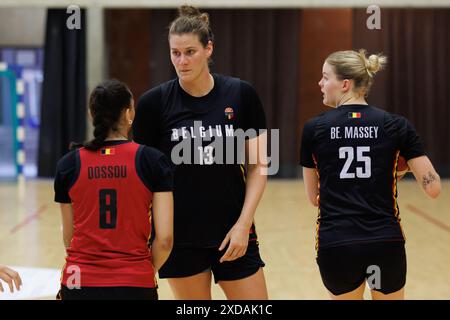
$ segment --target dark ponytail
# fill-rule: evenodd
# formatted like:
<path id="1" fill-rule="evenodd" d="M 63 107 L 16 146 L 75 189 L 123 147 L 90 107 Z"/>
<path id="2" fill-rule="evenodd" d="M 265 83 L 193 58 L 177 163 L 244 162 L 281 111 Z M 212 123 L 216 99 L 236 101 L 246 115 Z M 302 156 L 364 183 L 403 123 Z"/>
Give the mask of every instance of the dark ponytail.
<path id="1" fill-rule="evenodd" d="M 119 121 L 122 111 L 131 105 L 132 94 L 127 85 L 117 80 L 107 80 L 96 87 L 92 92 L 89 99 L 89 109 L 93 119 L 94 133 L 93 131 L 94 139 L 84 144 L 84 147 L 89 150 L 97 150 L 103 145 L 105 140 L 108 136 L 110 130 L 117 131 L 117 125 Z M 81 145 L 72 143 L 70 147 L 77 147 Z"/>

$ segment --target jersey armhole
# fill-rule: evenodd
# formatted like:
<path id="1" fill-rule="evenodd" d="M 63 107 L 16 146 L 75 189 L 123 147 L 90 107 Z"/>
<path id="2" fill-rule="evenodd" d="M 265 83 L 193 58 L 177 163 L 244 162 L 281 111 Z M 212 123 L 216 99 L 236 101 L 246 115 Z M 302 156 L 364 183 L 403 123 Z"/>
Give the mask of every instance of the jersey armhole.
<path id="1" fill-rule="evenodd" d="M 67 191 L 69 192 L 73 186 L 74 186 L 78 179 L 80 174 L 81 168 L 80 149 L 76 149 L 75 152 L 75 170 L 72 178 L 68 186 Z"/>
<path id="2" fill-rule="evenodd" d="M 384 114 L 383 123 L 383 130 L 387 137 L 391 138 L 392 139 L 398 139 L 400 129 L 398 125 L 398 121 L 402 118 L 397 118 L 392 114 L 391 114 L 387 112 Z"/>
<path id="3" fill-rule="evenodd" d="M 152 192 L 151 188 L 148 183 L 144 177 L 142 168 L 141 163 L 141 159 L 143 151 L 145 147 L 144 145 L 139 145 L 139 147 L 136 153 L 135 160 L 135 166 L 137 175 L 145 187 L 151 192 Z"/>

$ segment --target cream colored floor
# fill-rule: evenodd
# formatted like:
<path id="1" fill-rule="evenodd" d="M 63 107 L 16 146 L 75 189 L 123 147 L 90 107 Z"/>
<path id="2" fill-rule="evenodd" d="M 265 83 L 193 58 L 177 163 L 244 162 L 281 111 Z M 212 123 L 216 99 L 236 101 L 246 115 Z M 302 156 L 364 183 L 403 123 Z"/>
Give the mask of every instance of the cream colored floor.
<path id="1" fill-rule="evenodd" d="M 270 181 L 256 215 L 256 223 L 262 256 L 266 263 L 265 272 L 270 298 L 275 299 L 328 299 L 328 295 L 322 284 L 315 260 L 314 241 L 316 209 L 307 203 L 302 181 L 277 180 Z M 409 180 L 399 182 L 399 202 L 403 227 L 407 237 L 408 275 L 405 295 L 409 299 L 450 299 L 450 180 L 443 181 L 443 192 L 437 200 L 428 199 L 415 181 Z M 61 235 L 59 206 L 53 202 L 52 180 L 33 180 L 21 185 L 17 183 L 0 183 L 0 263 L 7 265 L 48 268 L 61 268 L 64 262 L 64 252 Z M 160 280 L 160 299 L 172 299 L 173 297 L 165 280 Z M 219 287 L 213 284 L 213 297 L 218 299 L 225 298 Z M 424 218 L 418 211 L 422 212 L 429 218 Z M 17 227 L 29 218 L 29 222 Z"/>

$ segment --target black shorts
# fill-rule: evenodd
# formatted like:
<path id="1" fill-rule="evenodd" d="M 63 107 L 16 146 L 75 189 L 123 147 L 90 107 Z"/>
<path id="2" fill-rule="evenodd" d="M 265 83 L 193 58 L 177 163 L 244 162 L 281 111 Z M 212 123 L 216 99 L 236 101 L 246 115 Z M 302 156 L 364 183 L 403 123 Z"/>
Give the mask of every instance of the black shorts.
<path id="1" fill-rule="evenodd" d="M 61 289 L 57 296 L 57 299 L 62 300 L 158 300 L 157 288 L 131 287 L 83 287 L 79 289 L 71 289 L 61 284 Z"/>
<path id="2" fill-rule="evenodd" d="M 326 288 L 334 295 L 338 295 L 350 292 L 358 288 L 366 279 L 370 288 L 385 294 L 393 293 L 403 288 L 406 282 L 406 276 L 407 266 L 405 249 L 403 241 L 394 241 L 390 242 L 384 242 L 357 244 L 321 249 L 318 250 L 317 261 L 323 282 Z"/>
<path id="3" fill-rule="evenodd" d="M 260 256 L 259 251 L 259 246 L 257 241 L 253 240 L 248 243 L 247 251 L 245 255 L 233 261 L 219 262 L 220 258 L 225 254 L 227 248 L 221 251 L 218 250 L 218 247 L 204 248 L 181 248 L 174 247 L 167 261 L 159 271 L 159 278 L 176 278 L 192 276 L 209 270 L 213 273 L 215 283 L 222 281 L 237 280 L 245 278 L 256 273 L 259 269 L 265 265 Z"/>

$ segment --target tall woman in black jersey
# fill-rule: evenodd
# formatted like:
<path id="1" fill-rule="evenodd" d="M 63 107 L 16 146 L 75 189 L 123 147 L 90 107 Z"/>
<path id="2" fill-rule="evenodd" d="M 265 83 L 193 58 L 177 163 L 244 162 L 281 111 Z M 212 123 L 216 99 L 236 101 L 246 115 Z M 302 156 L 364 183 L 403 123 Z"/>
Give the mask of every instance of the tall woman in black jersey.
<path id="1" fill-rule="evenodd" d="M 333 53 L 325 60 L 319 85 L 323 94 L 323 103 L 333 109 L 310 120 L 304 125 L 301 153 L 301 163 L 303 167 L 303 176 L 308 196 L 313 205 L 319 207 L 316 245 L 317 261 L 324 284 L 333 299 L 362 299 L 367 280 L 373 299 L 403 299 L 406 279 L 406 258 L 404 244 L 405 240 L 401 226 L 397 198 L 397 173 L 399 157 L 403 156 L 417 180 L 427 194 L 434 199 L 441 191 L 440 179 L 424 152 L 422 144 L 415 130 L 406 118 L 389 113 L 369 105 L 365 101 L 375 74 L 386 64 L 386 57 L 379 55 L 366 56 L 365 50 L 355 51 L 341 51 Z"/>
<path id="2" fill-rule="evenodd" d="M 265 116 L 259 97 L 251 85 L 238 79 L 210 72 L 208 63 L 213 51 L 213 35 L 209 25 L 208 15 L 191 6 L 182 6 L 179 10 L 179 16 L 170 25 L 169 35 L 170 57 L 178 77 L 148 91 L 139 99 L 133 128 L 135 141 L 158 148 L 171 158 L 174 165 L 174 248 L 168 260 L 158 273 L 161 278 L 167 278 L 174 294 L 177 299 L 211 299 L 211 276 L 220 285 L 228 299 L 267 299 L 267 292 L 255 229 L 253 222 L 256 209 L 266 185 L 266 168 L 265 155 L 266 132 Z M 246 167 L 229 155 L 237 139 L 239 129 L 249 134 L 236 148 L 245 147 Z"/>

